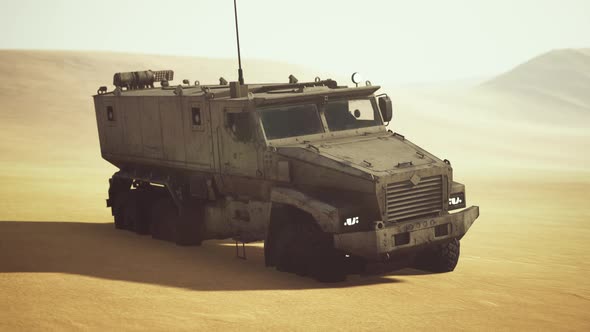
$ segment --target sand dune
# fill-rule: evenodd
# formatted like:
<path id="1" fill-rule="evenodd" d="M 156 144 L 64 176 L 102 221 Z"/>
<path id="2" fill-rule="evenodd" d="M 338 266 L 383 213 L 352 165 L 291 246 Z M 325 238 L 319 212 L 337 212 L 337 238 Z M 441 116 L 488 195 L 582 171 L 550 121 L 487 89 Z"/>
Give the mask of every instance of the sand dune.
<path id="1" fill-rule="evenodd" d="M 590 52 L 586 50 L 558 50 L 540 56 L 480 85 L 454 87 L 439 85 L 408 89 L 400 89 L 393 92 L 396 97 L 398 109 L 397 120 L 392 126 L 434 151 L 446 151 L 446 157 L 468 172 L 478 174 L 482 170 L 504 173 L 511 173 L 518 170 L 524 173 L 533 170 L 565 173 L 573 171 L 587 173 L 590 160 L 590 154 L 584 152 L 590 150 L 590 69 Z"/>
<path id="2" fill-rule="evenodd" d="M 345 283 L 329 285 L 264 268 L 261 243 L 248 245 L 248 261 L 236 260 L 231 242 L 209 241 L 199 248 L 185 248 L 113 229 L 110 213 L 104 206 L 108 177 L 116 170 L 100 158 L 91 96 L 100 85 L 110 85 L 113 72 L 140 69 L 175 69 L 176 78 L 215 82 L 220 75 L 230 80 L 234 75 L 235 60 L 224 60 L 126 54 L 69 52 L 0 51 L 0 75 L 7 80 L 0 92 L 0 268 L 0 330 L 63 329 L 148 329 L 169 330 L 222 329 L 324 330 L 461 329 L 590 330 L 589 303 L 590 299 L 589 262 L 590 211 L 589 135 L 590 114 L 587 50 L 564 50 L 545 54 L 481 85 L 454 87 L 440 85 L 417 88 L 383 88 L 393 97 L 397 111 L 389 127 L 453 163 L 457 180 L 467 183 L 468 201 L 481 206 L 481 216 L 462 242 L 462 258 L 455 273 L 429 274 L 409 269 L 383 275 L 353 276 Z M 312 79 L 316 74 L 305 68 L 262 61 L 246 62 L 248 80 L 273 82 L 284 81 L 290 72 L 302 79 Z"/>
<path id="3" fill-rule="evenodd" d="M 590 49 L 569 49 L 567 50 L 555 50 L 539 56 L 483 84 L 485 87 L 535 98 L 537 102 L 550 103 L 562 107 L 578 108 L 587 112 L 590 107 L 590 93 L 588 93 L 588 87 L 590 83 Z"/>

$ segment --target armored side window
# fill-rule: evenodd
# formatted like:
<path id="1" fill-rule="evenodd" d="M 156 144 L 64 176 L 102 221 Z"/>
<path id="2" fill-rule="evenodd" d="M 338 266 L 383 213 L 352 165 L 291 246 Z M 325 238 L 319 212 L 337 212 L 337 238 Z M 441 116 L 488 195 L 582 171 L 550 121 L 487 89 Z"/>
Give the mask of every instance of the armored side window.
<path id="1" fill-rule="evenodd" d="M 114 110 L 112 106 L 107 106 L 106 108 L 107 120 L 110 121 L 115 121 L 115 117 Z"/>
<path id="2" fill-rule="evenodd" d="M 237 140 L 242 141 L 250 141 L 254 139 L 255 127 L 254 122 L 252 118 L 252 114 L 247 112 L 241 113 L 226 113 L 226 123 L 227 127 L 231 130 L 232 134 Z"/>
<path id="3" fill-rule="evenodd" d="M 188 113 L 190 117 L 190 124 L 192 128 L 193 131 L 203 131 L 205 130 L 204 126 L 205 122 L 206 119 L 203 118 L 204 114 L 201 110 L 201 105 L 197 104 L 193 104 L 192 106 L 191 104 L 190 110 Z"/>
<path id="4" fill-rule="evenodd" d="M 202 123 L 201 112 L 199 107 L 192 107 L 191 114 L 192 112 L 192 125 L 195 126 L 200 126 Z"/>

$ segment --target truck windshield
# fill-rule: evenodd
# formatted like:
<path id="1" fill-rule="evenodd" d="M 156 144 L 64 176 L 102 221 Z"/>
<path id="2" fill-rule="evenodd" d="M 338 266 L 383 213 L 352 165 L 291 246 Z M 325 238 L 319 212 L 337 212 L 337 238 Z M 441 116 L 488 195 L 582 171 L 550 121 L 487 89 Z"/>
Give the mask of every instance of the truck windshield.
<path id="1" fill-rule="evenodd" d="M 290 137 L 308 135 L 312 134 L 323 133 L 324 131 L 316 104 L 303 104 L 305 105 L 287 106 L 278 106 L 271 108 L 266 108 L 259 111 L 266 136 L 268 140 Z"/>
<path id="2" fill-rule="evenodd" d="M 362 128 L 381 125 L 382 123 L 380 115 L 376 104 L 373 100 L 365 99 L 358 99 L 356 100 L 340 100 L 328 102 L 326 106 L 325 113 L 327 123 L 330 131 L 338 131 Z"/>

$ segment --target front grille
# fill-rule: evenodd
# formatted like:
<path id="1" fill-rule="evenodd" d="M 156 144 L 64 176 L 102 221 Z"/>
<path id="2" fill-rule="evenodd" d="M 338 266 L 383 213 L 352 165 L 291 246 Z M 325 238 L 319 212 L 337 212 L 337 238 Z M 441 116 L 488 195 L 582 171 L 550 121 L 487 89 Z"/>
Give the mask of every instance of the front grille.
<path id="1" fill-rule="evenodd" d="M 442 176 L 438 176 L 424 177 L 420 181 L 416 186 L 409 180 L 401 182 L 388 184 L 386 188 L 386 214 L 387 220 L 392 222 L 406 220 L 434 214 L 443 210 L 443 203 Z"/>

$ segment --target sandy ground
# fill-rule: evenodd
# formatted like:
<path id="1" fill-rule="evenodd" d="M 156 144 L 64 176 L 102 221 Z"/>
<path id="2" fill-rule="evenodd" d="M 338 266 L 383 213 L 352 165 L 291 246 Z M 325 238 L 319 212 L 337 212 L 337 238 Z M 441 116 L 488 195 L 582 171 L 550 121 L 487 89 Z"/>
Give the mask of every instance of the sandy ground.
<path id="1" fill-rule="evenodd" d="M 481 216 L 462 242 L 461 262 L 453 273 L 427 274 L 410 268 L 383 275 L 351 276 L 347 282 L 327 285 L 263 267 L 262 243 L 247 245 L 248 260 L 237 260 L 232 242 L 210 240 L 200 247 L 180 247 L 127 232 L 115 231 L 104 202 L 108 178 L 114 169 L 100 159 L 90 96 L 99 84 L 107 84 L 119 60 L 117 55 L 49 52 L 0 52 L 0 72 L 12 75 L 15 88 L 3 89 L 0 140 L 0 281 L 0 330 L 92 329 L 155 330 L 236 329 L 265 330 L 424 330 L 429 329 L 488 330 L 590 330 L 590 243 L 590 174 L 584 166 L 588 160 L 588 123 L 584 124 L 590 110 L 582 99 L 573 107 L 562 105 L 561 111 L 572 115 L 576 120 L 563 124 L 550 116 L 536 117 L 534 125 L 522 120 L 522 131 L 510 127 L 527 114 L 504 110 L 496 118 L 485 98 L 517 101 L 525 106 L 532 102 L 528 97 L 505 95 L 495 87 L 493 93 L 472 92 L 473 98 L 457 102 L 457 90 L 443 92 L 426 89 L 390 90 L 398 98 L 399 126 L 408 137 L 454 163 L 456 179 L 467 184 L 468 202 L 481 206 Z M 482 117 L 494 124 L 468 128 L 469 138 L 452 145 L 436 139 L 436 134 L 445 132 L 452 138 L 461 139 L 460 126 L 442 117 L 452 109 L 476 123 Z M 179 59 L 126 56 L 120 61 L 128 66 L 136 60 L 157 70 Z M 206 60 L 182 59 L 182 68 L 196 67 Z M 83 79 L 104 67 L 110 70 L 100 78 Z M 498 130 L 505 134 L 503 144 L 489 137 Z M 558 140 L 539 133 L 545 130 L 562 133 Z M 45 67 L 44 78 L 32 75 Z M 467 151 L 478 158 L 464 157 Z"/>

